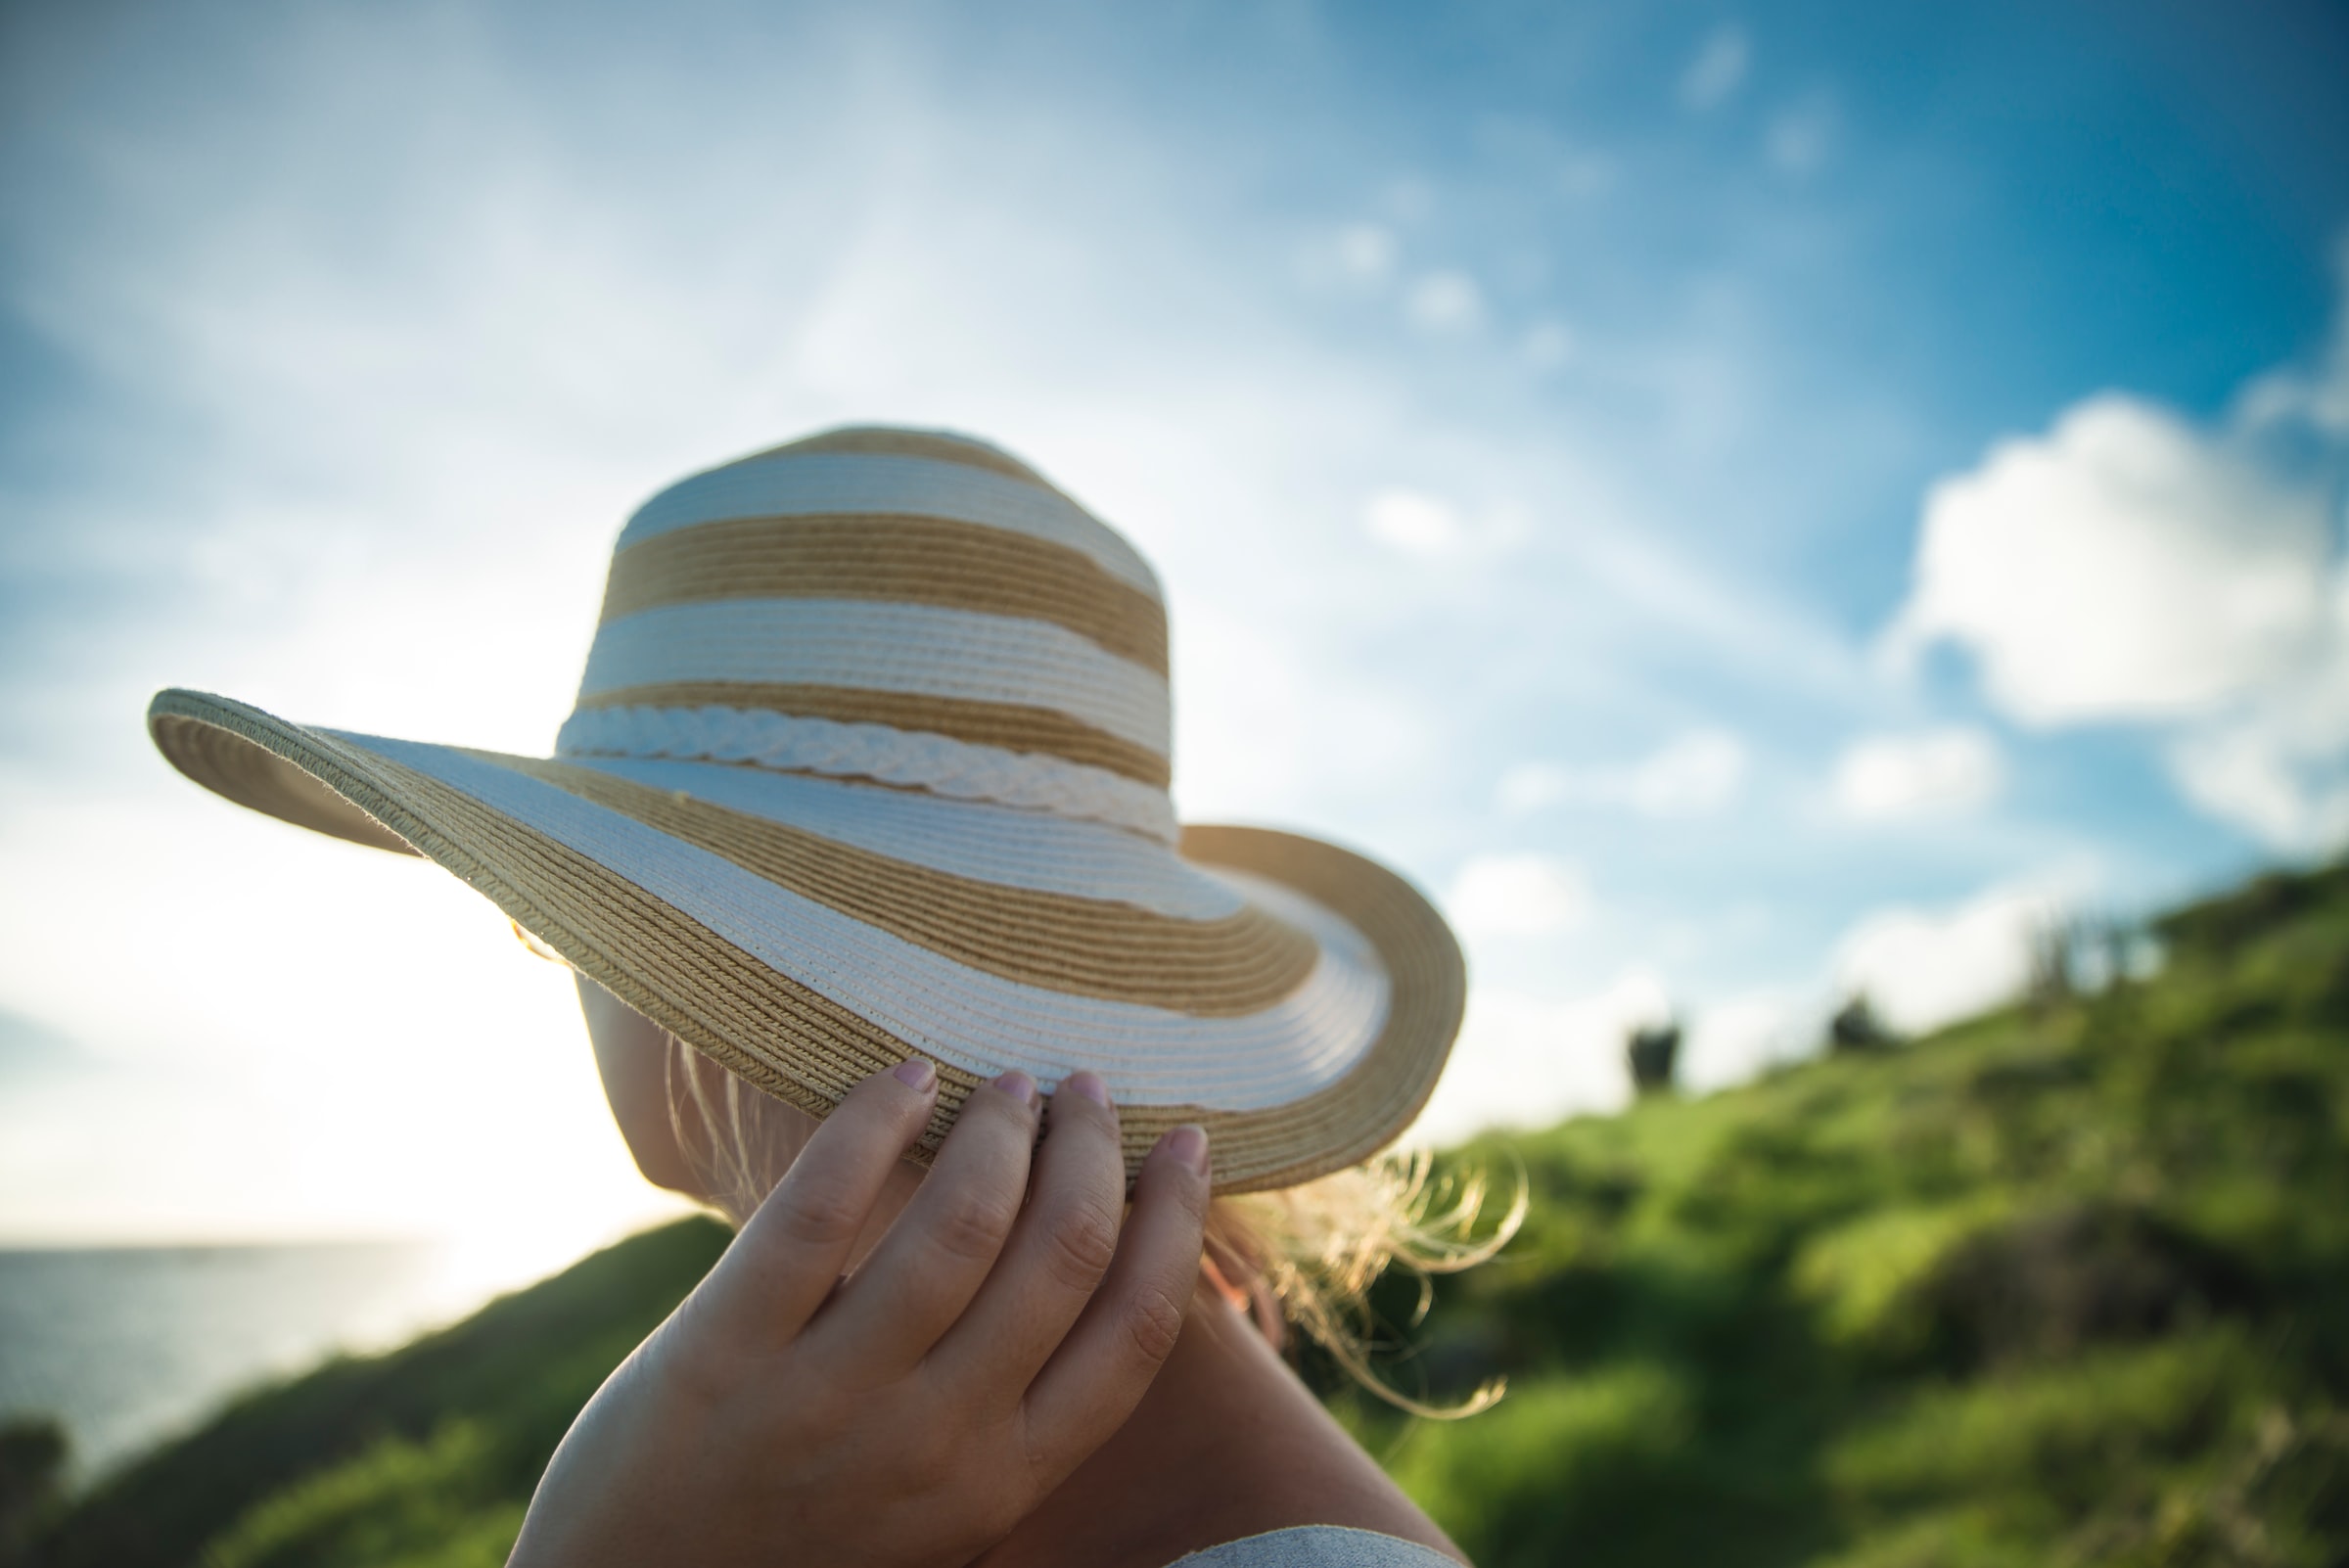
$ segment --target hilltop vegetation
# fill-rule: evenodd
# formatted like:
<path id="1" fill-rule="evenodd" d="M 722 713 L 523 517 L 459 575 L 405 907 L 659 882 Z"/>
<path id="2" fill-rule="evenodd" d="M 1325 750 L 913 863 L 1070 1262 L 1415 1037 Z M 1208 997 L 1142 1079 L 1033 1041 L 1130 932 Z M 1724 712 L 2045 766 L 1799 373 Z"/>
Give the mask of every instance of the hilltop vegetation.
<path id="1" fill-rule="evenodd" d="M 2272 877 L 2160 922 L 2170 960 L 2159 979 L 1984 1018 L 1917 1044 L 1837 1055 L 1703 1101 L 1660 1100 L 1512 1142 L 1535 1186 L 1530 1221 L 1505 1260 L 1452 1283 L 1434 1316 L 1423 1363 L 1440 1391 L 1506 1370 L 1511 1398 L 1472 1422 L 1399 1429 L 1348 1402 L 1404 1482 L 1488 1568 L 1700 1562 L 1729 1550 L 1740 1563 L 1879 1568 L 2035 1563 L 2331 1564 L 2349 1560 L 2349 874 Z"/>
<path id="2" fill-rule="evenodd" d="M 2349 874 L 2271 877 L 2160 922 L 2170 960 L 2159 978 L 1982 1018 L 1927 1040 L 1837 1054 L 1701 1101 L 1652 1096 L 1626 1114 L 1463 1150 L 1469 1160 L 1523 1160 L 1535 1200 L 1523 1234 L 1502 1261 L 1447 1283 L 1397 1382 L 1443 1397 L 1506 1374 L 1512 1392 L 1496 1410 L 1460 1423 L 1407 1422 L 1307 1362 L 1336 1407 L 1485 1568 L 1715 1562 L 1885 1568 L 2057 1563 L 2321 1565 L 2349 1559 Z M 585 1394 L 715 1257 L 723 1236 L 699 1222 L 648 1233 L 392 1357 L 344 1362 L 244 1401 L 203 1431 L 117 1476 L 55 1523 L 34 1560 L 61 1565 L 213 1564 L 220 1568 L 467 1568 L 500 1562 L 537 1470 Z"/>

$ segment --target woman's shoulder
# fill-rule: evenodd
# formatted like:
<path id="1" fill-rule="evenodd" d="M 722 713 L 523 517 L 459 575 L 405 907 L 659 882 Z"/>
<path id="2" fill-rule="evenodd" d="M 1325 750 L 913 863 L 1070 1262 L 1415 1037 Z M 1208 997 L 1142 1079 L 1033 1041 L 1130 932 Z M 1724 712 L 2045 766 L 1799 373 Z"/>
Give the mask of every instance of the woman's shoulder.
<path id="1" fill-rule="evenodd" d="M 1460 1568 L 1454 1560 L 1425 1546 L 1389 1535 L 1334 1526 L 1312 1526 L 1279 1530 L 1221 1545 L 1184 1556 L 1174 1568 Z"/>

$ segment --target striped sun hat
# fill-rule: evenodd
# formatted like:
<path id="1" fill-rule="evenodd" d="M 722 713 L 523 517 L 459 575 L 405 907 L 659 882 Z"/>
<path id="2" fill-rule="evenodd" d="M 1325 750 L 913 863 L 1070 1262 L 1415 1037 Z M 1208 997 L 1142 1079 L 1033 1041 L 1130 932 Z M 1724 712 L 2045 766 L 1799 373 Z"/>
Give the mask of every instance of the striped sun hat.
<path id="1" fill-rule="evenodd" d="M 317 831 L 438 861 L 572 965 L 752 1084 L 820 1117 L 860 1078 L 917 1054 L 935 1061 L 944 1088 L 924 1147 L 936 1148 L 971 1087 L 1017 1067 L 1049 1087 L 1078 1068 L 1102 1073 L 1122 1108 L 1129 1168 L 1168 1127 L 1194 1120 L 1209 1128 L 1219 1191 L 1287 1186 L 1364 1159 L 1399 1135 L 1431 1092 L 1460 1020 L 1465 979 L 1456 942 L 1429 903 L 1394 873 L 1326 843 L 1264 829 L 1177 824 L 1173 807 L 1166 609 L 1152 570 L 1131 545 L 1014 457 L 961 436 L 857 428 L 820 435 L 690 477 L 647 501 L 622 531 L 576 706 L 545 760 L 298 725 L 224 697 L 168 689 L 149 709 L 153 740 L 181 772 L 233 801 Z"/>

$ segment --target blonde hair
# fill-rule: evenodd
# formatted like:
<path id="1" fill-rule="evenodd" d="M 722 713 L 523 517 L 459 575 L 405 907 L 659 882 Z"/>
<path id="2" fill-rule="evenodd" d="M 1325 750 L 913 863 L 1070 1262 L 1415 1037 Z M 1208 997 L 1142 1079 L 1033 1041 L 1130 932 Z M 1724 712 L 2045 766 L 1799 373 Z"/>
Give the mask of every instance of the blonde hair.
<path id="1" fill-rule="evenodd" d="M 1386 1154 L 1297 1187 L 1218 1198 L 1211 1207 L 1202 1268 L 1209 1281 L 1251 1315 L 1277 1349 L 1286 1323 L 1302 1331 L 1367 1392 L 1405 1411 L 1431 1418 L 1457 1418 L 1489 1408 L 1504 1391 L 1497 1377 L 1482 1385 L 1457 1406 L 1440 1407 L 1402 1393 L 1381 1376 L 1372 1361 L 1388 1335 L 1370 1302 L 1372 1287 L 1396 1266 L 1416 1278 L 1419 1301 L 1404 1329 L 1416 1328 L 1433 1301 L 1433 1278 L 1491 1261 L 1516 1233 L 1528 1209 L 1528 1185 L 1521 1172 L 1508 1209 L 1497 1222 L 1480 1226 L 1490 1190 L 1484 1173 L 1438 1176 L 1430 1154 L 1422 1151 Z M 782 1105 L 668 1035 L 667 1073 L 670 1118 L 679 1147 L 712 1205 L 740 1226 L 780 1180 L 796 1150 L 781 1149 L 766 1119 Z M 687 1126 L 688 1115 L 700 1123 L 699 1135 Z"/>
<path id="2" fill-rule="evenodd" d="M 1507 1211 L 1488 1227 L 1479 1227 L 1490 1193 L 1485 1172 L 1437 1176 L 1432 1154 L 1424 1149 L 1391 1152 L 1296 1187 L 1218 1198 L 1210 1209 L 1207 1263 L 1256 1305 L 1258 1320 L 1277 1347 L 1281 1320 L 1302 1330 L 1363 1389 L 1390 1405 L 1416 1415 L 1445 1420 L 1479 1413 L 1501 1398 L 1505 1380 L 1491 1378 L 1457 1405 L 1442 1407 L 1403 1394 L 1371 1363 L 1386 1328 L 1371 1305 L 1371 1289 L 1391 1268 L 1400 1267 L 1417 1281 L 1417 1302 L 1403 1330 L 1416 1329 L 1434 1301 L 1434 1276 L 1461 1271 L 1492 1260 L 1514 1237 L 1527 1213 L 1530 1187 L 1521 1170 Z M 1239 1266 L 1235 1279 L 1225 1258 Z"/>

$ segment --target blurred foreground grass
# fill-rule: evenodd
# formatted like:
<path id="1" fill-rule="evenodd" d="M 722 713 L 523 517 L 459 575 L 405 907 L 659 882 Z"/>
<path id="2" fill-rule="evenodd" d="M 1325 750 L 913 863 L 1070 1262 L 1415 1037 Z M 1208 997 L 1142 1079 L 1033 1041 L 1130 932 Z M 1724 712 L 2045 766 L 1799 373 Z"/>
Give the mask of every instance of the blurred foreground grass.
<path id="1" fill-rule="evenodd" d="M 1495 1411 L 1455 1424 L 1405 1421 L 1308 1363 L 1340 1413 L 1486 1568 L 1715 1562 L 1877 1568 L 2045 1563 L 2322 1565 L 2349 1562 L 2349 871 L 2272 877 L 2162 922 L 2171 959 L 2158 979 L 1989 1016 L 1915 1044 L 1842 1053 L 1703 1100 L 1647 1099 L 1629 1113 L 1504 1142 L 1527 1169 L 1535 1205 L 1506 1257 L 1445 1287 L 1397 1383 L 1443 1398 L 1506 1374 L 1511 1394 Z M 576 1407 L 718 1255 L 723 1233 L 699 1221 L 641 1235 L 392 1356 L 342 1361 L 241 1402 L 205 1429 L 118 1474 L 51 1523 L 32 1560 L 65 1565 L 209 1564 L 216 1568 L 466 1568 L 502 1562 L 535 1476 Z M 1464 1152 L 1505 1169 L 1499 1139 Z"/>

